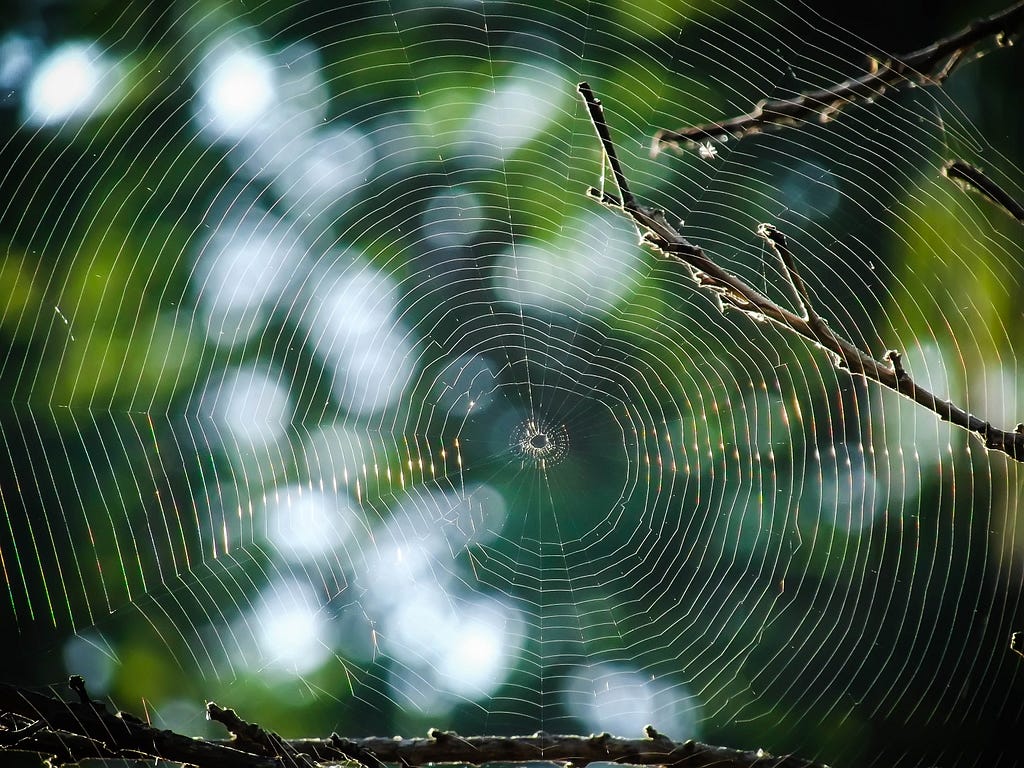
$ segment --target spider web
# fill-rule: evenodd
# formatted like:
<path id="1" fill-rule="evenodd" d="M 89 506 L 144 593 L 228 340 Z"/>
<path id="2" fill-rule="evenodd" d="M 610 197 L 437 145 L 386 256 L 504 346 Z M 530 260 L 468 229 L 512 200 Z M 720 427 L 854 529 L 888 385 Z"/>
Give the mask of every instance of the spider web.
<path id="1" fill-rule="evenodd" d="M 202 699 L 262 708 L 246 714 L 279 731 L 418 732 L 431 725 L 472 732 L 609 732 L 636 737 L 647 722 L 668 735 L 878 765 L 1010 760 L 1001 747 L 1021 715 L 1022 671 L 1006 640 L 1022 623 L 1018 467 L 906 400 L 837 371 L 823 353 L 738 313 L 721 313 L 683 268 L 643 249 L 631 224 L 583 194 L 603 180 L 601 150 L 574 86 L 587 79 L 601 97 L 635 193 L 685 223 L 681 230 L 722 265 L 788 306 L 784 275 L 754 232 L 765 221 L 787 233 L 820 312 L 835 330 L 876 355 L 897 346 L 916 381 L 1006 429 L 1019 419 L 1022 233 L 1014 222 L 940 176 L 943 163 L 958 156 L 979 164 L 1013 191 L 1016 168 L 992 143 L 978 83 L 1005 75 L 1013 50 L 960 66 L 943 89 L 905 88 L 811 125 L 652 159 L 649 139 L 658 128 L 709 122 L 862 72 L 870 47 L 805 7 L 767 3 L 417 3 L 396 0 L 332 7 L 316 2 L 130 7 L 116 16 L 67 10 L 66 35 L 43 34 L 38 18 L 9 23 L 3 37 L 3 313 L 0 567 L 5 677 L 44 686 L 73 671 L 123 706 L 143 699 L 156 722 L 202 734 Z"/>

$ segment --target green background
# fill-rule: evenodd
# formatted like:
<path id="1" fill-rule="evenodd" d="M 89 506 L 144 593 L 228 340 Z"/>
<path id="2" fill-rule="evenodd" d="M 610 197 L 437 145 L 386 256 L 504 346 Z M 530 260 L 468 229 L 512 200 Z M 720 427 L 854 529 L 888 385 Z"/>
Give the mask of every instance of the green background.
<path id="1" fill-rule="evenodd" d="M 120 69 L 109 98 L 87 115 L 40 127 L 25 110 L 30 74 L 0 94 L 0 462 L 2 587 L 0 678 L 45 687 L 76 671 L 126 710 L 152 709 L 165 725 L 209 735 L 200 703 L 211 698 L 285 735 L 421 734 L 432 725 L 466 733 L 578 732 L 591 726 L 565 703 L 582 667 L 611 663 L 660 681 L 651 721 L 670 736 L 802 755 L 834 764 L 1006 764 L 1024 696 L 1024 676 L 1006 641 L 1022 620 L 1023 539 L 1017 524 L 1019 469 L 899 398 L 853 381 L 814 349 L 736 314 L 721 315 L 681 268 L 636 247 L 626 220 L 598 213 L 583 191 L 599 180 L 601 153 L 574 90 L 586 78 L 602 98 L 636 192 L 686 222 L 686 235 L 782 303 L 789 300 L 777 269 L 753 232 L 770 220 L 794 238 L 805 274 L 832 326 L 877 355 L 898 345 L 912 374 L 1008 429 L 1019 418 L 1023 230 L 936 173 L 944 160 L 963 155 L 1015 190 L 1022 156 L 1020 54 L 1013 47 L 961 65 L 942 92 L 915 87 L 845 111 L 833 122 L 719 145 L 716 158 L 646 152 L 655 129 L 709 120 L 858 73 L 871 50 L 907 52 L 998 8 L 990 4 L 812 6 L 622 3 L 397 3 L 5 4 L 1 33 L 32 41 L 33 65 L 68 41 L 89 41 Z M 422 669 L 377 639 L 388 612 L 363 580 L 384 539 L 419 541 L 451 523 L 446 515 L 483 483 L 499 492 L 509 519 L 486 541 L 459 529 L 420 583 L 443 583 L 456 614 L 482 595 L 516 607 L 515 642 L 495 684 L 437 702 Z M 304 187 L 289 176 L 304 156 L 261 156 L 239 136 L 214 136 L 197 112 L 211 42 L 237 29 L 274 62 L 275 81 L 316 120 L 296 135 L 355 125 L 375 158 L 350 186 Z M 379 321 L 402 338 L 403 395 L 370 412 L 348 409 L 317 346 L 323 295 L 339 275 L 387 277 L 395 304 Z M 303 252 L 258 319 L 228 344 L 205 332 L 199 255 L 238 212 L 264 211 L 279 248 Z M 283 574 L 313 584 L 332 622 L 362 629 L 358 639 L 337 636 L 325 661 L 300 677 L 244 661 L 244 636 L 261 588 Z M 374 537 L 323 558 L 285 565 L 259 518 L 275 488 L 324 482 L 323 464 L 363 472 L 342 482 Z M 291 397 L 291 413 L 275 442 L 235 443 L 208 403 L 234 372 L 256 366 Z M 500 113 L 489 131 L 471 126 L 479 107 L 514 82 L 533 83 L 540 127 L 520 141 Z M 567 428 L 566 460 L 541 468 L 509 451 L 508 436 L 529 415 Z M 500 404 L 468 416 L 436 393 L 463 354 L 481 353 L 499 373 L 464 385 Z M 468 215 L 458 197 L 430 215 L 437 191 L 458 190 L 476 201 Z M 561 253 L 553 274 L 536 252 Z M 339 145 L 335 160 L 350 162 L 354 145 Z"/>

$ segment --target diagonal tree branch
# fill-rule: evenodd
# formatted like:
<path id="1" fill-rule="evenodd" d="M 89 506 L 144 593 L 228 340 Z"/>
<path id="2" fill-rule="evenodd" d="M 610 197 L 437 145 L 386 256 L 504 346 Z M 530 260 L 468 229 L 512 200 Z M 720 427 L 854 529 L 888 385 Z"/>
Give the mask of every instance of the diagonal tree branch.
<path id="1" fill-rule="evenodd" d="M 943 168 L 943 174 L 948 178 L 958 181 L 966 188 L 975 190 L 1020 223 L 1024 224 L 1024 206 L 986 175 L 978 168 L 962 160 L 954 160 L 947 163 Z"/>
<path id="2" fill-rule="evenodd" d="M 645 243 L 657 251 L 686 265 L 698 285 L 717 294 L 721 309 L 735 308 L 757 320 L 767 320 L 815 344 L 829 353 L 837 366 L 902 394 L 935 413 L 940 417 L 979 436 L 988 449 L 1003 452 L 1015 460 L 1024 462 L 1024 424 L 1018 424 L 1013 432 L 999 429 L 915 383 L 903 366 L 899 352 L 891 351 L 886 354 L 886 362 L 877 360 L 834 332 L 813 310 L 808 291 L 797 271 L 785 236 L 771 225 L 760 225 L 759 234 L 767 240 L 785 266 L 791 288 L 804 312 L 803 317 L 781 306 L 709 258 L 700 247 L 689 242 L 668 222 L 663 211 L 647 207 L 622 190 L 622 200 L 603 191 L 590 188 L 588 194 L 607 206 L 625 213 L 636 225 Z M 617 157 L 601 104 L 587 83 L 580 83 L 578 87 L 615 178 L 625 180 L 625 174 Z"/>
<path id="3" fill-rule="evenodd" d="M 871 71 L 826 88 L 808 91 L 787 99 L 763 100 L 749 113 L 722 121 L 673 130 L 662 130 L 656 133 L 652 145 L 652 155 L 666 147 L 693 148 L 704 141 L 746 137 L 752 134 L 794 126 L 816 119 L 820 122 L 828 122 L 845 106 L 879 97 L 889 88 L 896 88 L 913 81 L 923 85 L 940 85 L 963 60 L 982 43 L 993 39 L 997 45 L 1004 45 L 1024 22 L 1024 1 L 1015 4 L 987 18 L 976 20 L 959 32 L 906 55 L 889 61 L 875 62 Z"/>

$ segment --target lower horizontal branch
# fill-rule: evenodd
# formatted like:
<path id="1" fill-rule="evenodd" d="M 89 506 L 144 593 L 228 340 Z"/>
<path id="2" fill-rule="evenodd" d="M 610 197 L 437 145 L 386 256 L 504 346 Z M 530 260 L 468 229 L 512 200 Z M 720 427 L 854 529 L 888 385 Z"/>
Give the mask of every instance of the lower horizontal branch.
<path id="1" fill-rule="evenodd" d="M 221 741 L 197 739 L 154 727 L 128 713 L 110 713 L 102 703 L 87 700 L 67 702 L 49 695 L 8 684 L 0 684 L 0 756 L 8 749 L 28 750 L 56 756 L 56 763 L 74 762 L 88 757 L 122 757 L 171 759 L 205 768 L 277 768 L 353 759 L 370 768 L 378 768 L 385 763 L 406 767 L 440 763 L 482 764 L 489 763 L 559 762 L 582 766 L 597 761 L 639 765 L 662 765 L 683 768 L 827 768 L 822 764 L 791 756 L 773 756 L 761 750 L 743 750 L 706 744 L 691 740 L 676 742 L 647 726 L 644 738 L 626 739 L 604 734 L 588 736 L 556 735 L 539 732 L 529 736 L 460 736 L 454 732 L 431 729 L 425 738 L 378 737 L 347 739 L 334 735 L 328 738 L 284 739 L 258 725 L 241 720 L 233 711 L 211 704 L 206 708 L 210 717 L 225 726 L 234 736 Z M 21 724 L 16 729 L 4 728 L 8 721 Z"/>
<path id="2" fill-rule="evenodd" d="M 822 764 L 791 756 L 773 756 L 761 750 L 742 750 L 711 745 L 691 740 L 677 743 L 649 728 L 647 738 L 637 739 L 618 738 L 605 734 L 587 736 L 557 735 L 539 732 L 529 736 L 481 736 L 463 737 L 453 733 L 434 729 L 427 738 L 393 738 L 377 737 L 349 740 L 385 763 L 419 766 L 429 763 L 466 763 L 475 765 L 498 762 L 568 762 L 578 767 L 594 762 L 612 762 L 634 765 L 662 765 L 683 768 L 827 768 Z M 297 751 L 329 757 L 332 749 L 331 740 L 294 740 L 289 742 Z"/>
<path id="3" fill-rule="evenodd" d="M 121 756 L 136 756 L 156 757 L 202 766 L 221 768 L 281 768 L 276 758 L 255 755 L 234 748 L 230 745 L 189 738 L 172 732 L 158 729 L 128 713 L 111 713 L 99 702 L 74 701 L 66 702 L 36 691 L 0 682 L 0 713 L 9 713 L 34 722 L 41 722 L 58 739 L 63 732 L 80 738 L 65 741 L 65 746 L 79 745 L 86 751 L 78 758 L 95 757 L 98 744 L 111 753 Z M 31 740 L 19 740 L 4 749 L 17 749 L 22 742 L 28 744 Z M 43 734 L 37 731 L 33 736 L 40 739 Z"/>

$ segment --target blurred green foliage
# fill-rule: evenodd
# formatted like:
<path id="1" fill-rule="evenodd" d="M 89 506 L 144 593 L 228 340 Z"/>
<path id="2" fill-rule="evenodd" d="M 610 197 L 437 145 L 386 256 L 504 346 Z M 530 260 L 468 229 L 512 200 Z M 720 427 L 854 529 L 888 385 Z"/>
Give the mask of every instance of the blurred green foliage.
<path id="1" fill-rule="evenodd" d="M 43 684 L 61 678 L 63 640 L 96 627 L 116 646 L 111 694 L 120 703 L 220 700 L 286 735 L 379 733 L 449 724 L 464 732 L 583 727 L 549 692 L 574 674 L 571 661 L 625 660 L 655 679 L 682 680 L 701 703 L 700 737 L 839 762 L 964 753 L 959 732 L 986 722 L 969 748 L 997 747 L 1000 723 L 1019 709 L 1022 679 L 995 647 L 1020 611 L 1007 557 L 990 557 L 987 508 L 1019 480 L 1013 469 L 962 451 L 966 438 L 836 372 L 817 351 L 715 307 L 680 268 L 633 246 L 625 275 L 558 283 L 579 268 L 563 246 L 593 236 L 586 187 L 601 179 L 601 152 L 573 89 L 586 76 L 600 93 L 637 192 L 663 207 L 726 265 L 785 302 L 779 271 L 753 233 L 758 221 L 775 220 L 798 231 L 799 256 L 835 327 L 877 352 L 902 345 L 910 371 L 984 406 L 976 383 L 990 365 L 1011 369 L 1020 349 L 1021 233 L 936 174 L 948 150 L 972 145 L 1012 178 L 1022 136 L 991 117 L 984 104 L 1011 98 L 1015 53 L 993 53 L 986 97 L 948 134 L 940 119 L 957 108 L 919 91 L 841 114 L 836 123 L 721 145 L 718 160 L 647 154 L 654 129 L 722 117 L 823 78 L 857 71 L 856 45 L 803 9 L 703 3 L 471 4 L 431 7 L 397 1 L 343 4 L 206 2 L 186 7 L 88 2 L 7 13 L 1 34 L 39 37 L 41 56 L 69 40 L 93 40 L 123 68 L 118 100 L 82 119 L 39 126 L 25 118 L 26 79 L 0 104 L 0 333 L 3 339 L 2 566 L 5 582 L 2 676 Z M 486 697 L 460 699 L 440 718 L 391 694 L 395 678 L 417 676 L 375 646 L 363 656 L 339 643 L 327 662 L 299 680 L 238 661 L 260 628 L 247 624 L 258 593 L 277 573 L 258 516 L 283 481 L 334 486 L 359 500 L 369 534 L 345 553 L 356 565 L 301 566 L 317 588 L 360 610 L 359 562 L 385 543 L 379 529 L 435 486 L 447 491 L 490 481 L 505 495 L 513 522 L 488 546 L 453 548 L 449 566 L 457 583 L 518 567 L 522 580 L 506 588 L 529 609 L 530 629 L 490 712 Z M 357 126 L 374 146 L 377 164 L 319 212 L 303 209 L 302 185 L 273 170 L 256 144 L 209 132 L 198 115 L 205 46 L 237 27 L 253 37 L 282 78 L 289 46 L 306 41 L 328 96 L 320 121 L 301 136 L 337 125 Z M 334 394 L 317 335 L 297 320 L 322 300 L 310 287 L 374 269 L 392 281 L 415 368 L 403 399 L 380 412 L 350 413 Z M 562 407 L 587 440 L 541 483 L 509 461 L 492 412 L 439 415 L 433 374 L 454 354 L 490 344 L 505 351 L 494 360 L 520 389 L 594 395 L 607 408 Z M 268 302 L 266 326 L 234 346 L 205 332 L 198 255 L 234 206 L 288 222 L 314 268 Z M 227 370 L 266 364 L 295 401 L 279 442 L 244 442 L 225 429 L 210 401 Z M 450 251 L 431 244 L 421 218 L 434 193 L 457 186 L 480 200 L 481 230 Z M 533 318 L 487 282 L 501 255 L 554 248 L 549 273 L 516 273 L 513 291 L 560 291 L 549 314 Z M 887 6 L 885 31 L 956 28 L 960 8 L 919 15 Z M 340 461 L 308 453 L 313 431 L 343 425 L 362 435 Z M 500 391 L 510 421 L 533 395 Z M 523 117 L 540 115 L 536 131 L 515 132 Z M 811 175 L 787 193 L 780 181 Z"/>

